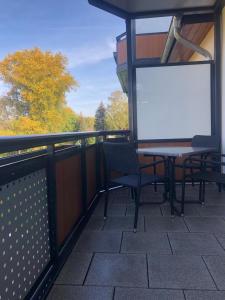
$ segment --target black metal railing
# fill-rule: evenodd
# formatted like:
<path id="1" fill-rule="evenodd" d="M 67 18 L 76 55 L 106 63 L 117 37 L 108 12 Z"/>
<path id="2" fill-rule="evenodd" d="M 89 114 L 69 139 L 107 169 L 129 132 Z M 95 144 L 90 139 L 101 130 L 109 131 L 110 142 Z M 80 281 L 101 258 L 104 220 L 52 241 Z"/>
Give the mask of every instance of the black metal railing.
<path id="1" fill-rule="evenodd" d="M 0 154 L 9 154 L 0 159 L 0 239 L 1 245 L 0 254 L 1 258 L 0 263 L 0 299 L 41 299 L 45 297 L 73 247 L 83 227 L 87 221 L 96 203 L 98 193 L 102 189 L 104 173 L 101 144 L 108 136 L 129 136 L 130 132 L 126 130 L 112 131 L 84 132 L 43 135 L 8 137 L 0 137 Z M 92 137 L 92 144 L 87 143 Z"/>

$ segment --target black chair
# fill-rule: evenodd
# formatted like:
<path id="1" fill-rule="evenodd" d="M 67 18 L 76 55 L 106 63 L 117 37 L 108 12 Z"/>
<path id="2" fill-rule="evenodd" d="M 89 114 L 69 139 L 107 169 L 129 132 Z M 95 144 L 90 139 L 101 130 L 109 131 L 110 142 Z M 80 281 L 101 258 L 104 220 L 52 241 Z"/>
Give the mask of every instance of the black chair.
<path id="1" fill-rule="evenodd" d="M 203 204 L 205 201 L 205 183 L 208 182 L 213 182 L 219 185 L 219 186 L 223 185 L 224 187 L 225 183 L 225 174 L 221 174 L 221 167 L 225 166 L 225 163 L 221 161 L 221 158 L 225 157 L 225 154 L 217 154 L 213 153 L 213 159 L 209 159 L 190 158 L 192 163 L 194 162 L 199 164 L 201 167 L 200 166 L 200 171 L 196 172 L 193 174 L 186 174 L 183 179 L 182 186 L 182 213 L 184 213 L 185 194 L 185 190 L 186 180 L 189 178 L 196 180 L 200 182 L 199 191 L 199 199 Z M 188 158 L 186 161 L 187 165 L 189 163 Z"/>
<path id="2" fill-rule="evenodd" d="M 215 136 L 209 136 L 199 135 L 195 135 L 192 140 L 191 146 L 194 147 L 206 147 L 213 148 L 215 149 L 215 153 L 218 153 L 219 149 L 219 139 Z M 201 167 L 201 165 L 197 162 L 190 159 L 191 160 L 186 161 L 185 166 L 183 163 L 179 164 L 176 164 L 175 167 L 184 169 L 183 168 L 185 167 L 186 171 L 188 168 L 190 172 L 192 175 L 195 169 L 199 170 Z M 200 155 L 193 155 L 189 157 L 189 158 L 198 156 L 196 157 L 203 159 L 213 155 L 213 153 L 210 153 L 199 156 Z M 192 181 L 192 185 L 194 185 L 194 181 Z"/>
<path id="3" fill-rule="evenodd" d="M 105 201 L 104 218 L 107 219 L 108 198 L 110 186 L 115 184 L 130 188 L 134 191 L 135 208 L 134 227 L 134 233 L 137 229 L 138 214 L 139 206 L 141 205 L 140 200 L 141 188 L 147 185 L 153 184 L 156 182 L 164 182 L 166 181 L 164 177 L 157 176 L 153 175 L 149 175 L 142 173 L 143 167 L 141 168 L 138 160 L 138 156 L 134 144 L 128 143 L 112 143 L 106 142 L 102 144 L 105 158 L 106 166 L 106 184 Z M 122 175 L 113 179 L 111 176 L 113 172 L 117 172 Z M 156 164 L 164 163 L 164 159 L 151 164 L 151 167 Z"/>

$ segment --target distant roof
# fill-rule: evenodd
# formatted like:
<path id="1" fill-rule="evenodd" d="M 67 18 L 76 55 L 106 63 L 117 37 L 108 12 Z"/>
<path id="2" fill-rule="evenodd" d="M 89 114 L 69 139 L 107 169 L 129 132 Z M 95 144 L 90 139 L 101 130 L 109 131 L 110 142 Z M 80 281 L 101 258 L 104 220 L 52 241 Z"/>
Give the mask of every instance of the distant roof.
<path id="1" fill-rule="evenodd" d="M 90 4 L 98 7 L 111 13 L 125 18 L 130 15 L 140 15 L 146 13 L 164 13 L 172 11 L 185 11 L 192 10 L 194 11 L 199 10 L 199 11 L 208 9 L 214 10 L 216 4 L 220 2 L 220 0 L 161 0 L 88 0 Z"/>

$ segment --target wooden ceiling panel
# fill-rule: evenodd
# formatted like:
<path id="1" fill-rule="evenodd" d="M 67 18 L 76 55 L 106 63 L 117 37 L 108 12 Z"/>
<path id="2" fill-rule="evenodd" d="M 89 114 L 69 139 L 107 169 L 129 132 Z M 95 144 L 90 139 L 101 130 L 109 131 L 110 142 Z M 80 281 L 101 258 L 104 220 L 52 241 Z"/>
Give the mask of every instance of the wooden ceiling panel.
<path id="1" fill-rule="evenodd" d="M 213 22 L 207 22 L 209 23 L 204 23 L 188 24 L 184 25 L 181 31 L 181 34 L 187 39 L 191 41 L 195 44 L 200 45 L 209 31 L 212 27 L 213 26 Z M 175 46 L 174 47 L 170 56 L 169 62 L 178 62 L 187 61 L 190 59 L 194 52 L 193 50 L 183 46 L 182 44 L 176 42 Z"/>

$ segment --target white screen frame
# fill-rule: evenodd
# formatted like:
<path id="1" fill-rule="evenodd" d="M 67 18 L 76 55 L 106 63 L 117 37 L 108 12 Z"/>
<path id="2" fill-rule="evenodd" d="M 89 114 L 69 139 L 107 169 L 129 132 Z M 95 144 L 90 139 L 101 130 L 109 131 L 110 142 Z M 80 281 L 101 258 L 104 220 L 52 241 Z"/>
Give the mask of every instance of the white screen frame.
<path id="1" fill-rule="evenodd" d="M 140 66 L 136 67 L 136 119 L 137 141 L 158 140 L 190 140 L 195 134 L 208 135 L 212 135 L 213 108 L 212 79 L 212 66 L 210 62 L 183 63 L 174 64 L 146 66 Z M 150 90 L 152 87 L 152 97 L 157 98 L 161 94 L 168 97 L 168 90 L 165 85 L 173 86 L 170 90 L 172 100 L 170 104 L 160 101 L 161 105 L 156 105 L 154 114 L 149 118 L 150 105 L 149 96 L 151 94 Z M 180 93 L 184 95 L 183 106 L 181 101 L 181 106 L 175 105 L 177 102 L 172 99 L 179 99 L 173 96 Z M 171 105 L 181 110 L 174 113 L 171 109 Z M 159 89 L 157 91 L 157 83 L 158 78 L 162 78 Z M 160 126 L 164 122 L 165 134 Z M 166 115 L 171 118 L 166 125 Z M 193 99 L 191 105 L 185 99 Z M 170 82 L 175 75 L 176 80 Z M 197 104 L 194 99 L 200 99 Z M 181 111 L 186 105 L 186 110 Z M 149 84 L 150 80 L 155 83 Z M 185 82 L 189 82 L 188 86 Z M 151 132 L 148 128 L 152 128 Z M 184 77 L 184 80 L 180 79 Z M 204 106 L 204 112 L 202 109 Z"/>

